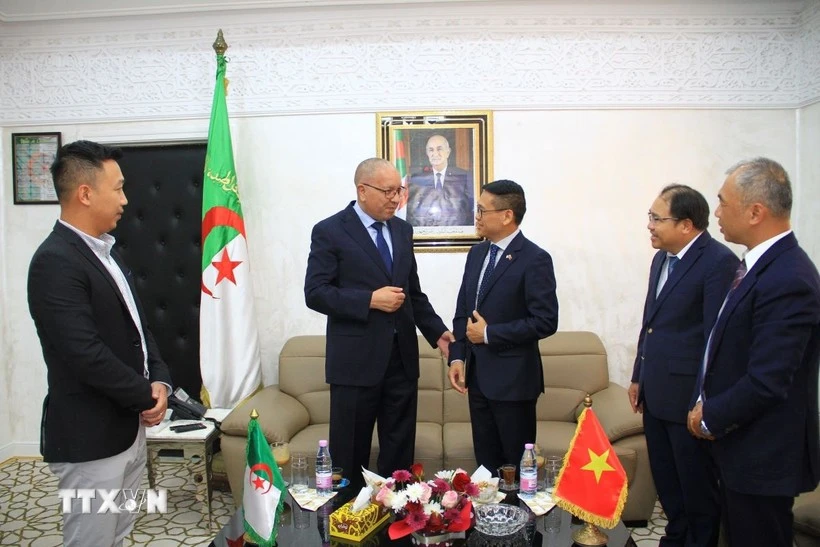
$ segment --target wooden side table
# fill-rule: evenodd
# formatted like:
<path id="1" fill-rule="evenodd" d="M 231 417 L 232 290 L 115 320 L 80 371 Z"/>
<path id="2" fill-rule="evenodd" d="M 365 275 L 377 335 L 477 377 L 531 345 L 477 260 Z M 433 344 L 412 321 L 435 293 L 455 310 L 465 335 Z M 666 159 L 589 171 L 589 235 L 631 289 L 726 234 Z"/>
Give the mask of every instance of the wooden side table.
<path id="1" fill-rule="evenodd" d="M 196 423 L 188 420 L 181 420 L 169 423 L 163 429 L 149 428 L 146 433 L 148 477 L 150 487 L 155 488 L 156 479 L 155 474 L 160 450 L 182 450 L 185 463 L 196 486 L 196 499 L 203 503 L 203 511 L 210 529 L 213 524 L 211 512 L 212 488 L 211 484 L 212 472 L 213 446 L 215 440 L 219 437 L 219 433 L 212 422 L 202 421 L 207 428 L 183 433 L 175 433 L 168 428 L 172 424 Z"/>

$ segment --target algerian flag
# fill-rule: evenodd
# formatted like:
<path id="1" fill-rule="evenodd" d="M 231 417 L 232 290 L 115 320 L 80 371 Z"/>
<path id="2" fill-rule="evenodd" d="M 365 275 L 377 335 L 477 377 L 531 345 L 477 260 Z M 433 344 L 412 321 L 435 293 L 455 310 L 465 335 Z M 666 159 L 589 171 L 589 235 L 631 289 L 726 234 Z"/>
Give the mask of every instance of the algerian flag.
<path id="1" fill-rule="evenodd" d="M 260 547 L 272 547 L 275 543 L 279 520 L 283 507 L 284 500 L 282 496 L 285 486 L 270 448 L 256 418 L 252 418 L 249 423 L 243 496 L 244 525 L 246 534 Z"/>
<path id="2" fill-rule="evenodd" d="M 395 148 L 395 165 L 401 179 L 401 184 L 404 188 L 404 192 L 402 193 L 400 202 L 397 208 L 396 216 L 406 220 L 409 183 L 408 183 L 407 160 L 407 144 L 404 139 L 404 132 L 400 129 L 394 130 Z"/>
<path id="3" fill-rule="evenodd" d="M 214 408 L 232 408 L 255 391 L 261 385 L 261 364 L 245 228 L 235 171 L 225 94 L 226 59 L 223 51 L 217 54 L 217 69 L 204 172 L 202 220 L 202 267 L 200 321 L 200 360 L 203 385 L 203 402 Z M 220 30 L 218 41 L 222 38 Z"/>

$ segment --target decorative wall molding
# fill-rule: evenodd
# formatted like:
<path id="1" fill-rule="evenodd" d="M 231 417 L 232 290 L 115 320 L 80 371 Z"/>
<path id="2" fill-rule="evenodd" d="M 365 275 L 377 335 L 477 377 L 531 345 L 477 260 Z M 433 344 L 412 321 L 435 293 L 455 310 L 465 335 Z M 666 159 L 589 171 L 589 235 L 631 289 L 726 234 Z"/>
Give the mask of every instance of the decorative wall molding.
<path id="1" fill-rule="evenodd" d="M 344 10 L 338 8 L 185 16 L 112 21 L 6 24 L 0 42 L 0 126 L 13 126 L 112 121 L 206 118 L 209 114 L 214 70 L 212 43 L 218 27 L 223 27 L 228 44 L 231 117 L 411 109 L 690 108 L 794 108 L 820 100 L 820 8 L 815 1 L 800 13 L 615 15 L 560 14 L 544 7 L 493 2 L 464 7 L 455 5 Z"/>

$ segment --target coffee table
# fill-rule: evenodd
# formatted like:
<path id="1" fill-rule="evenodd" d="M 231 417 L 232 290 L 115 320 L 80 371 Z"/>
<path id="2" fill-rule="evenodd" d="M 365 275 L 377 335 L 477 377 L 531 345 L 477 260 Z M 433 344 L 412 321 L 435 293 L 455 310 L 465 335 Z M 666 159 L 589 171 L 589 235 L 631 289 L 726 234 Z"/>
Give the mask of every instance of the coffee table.
<path id="1" fill-rule="evenodd" d="M 393 541 L 389 539 L 387 532 L 389 521 L 363 541 L 356 543 L 329 536 L 329 514 L 354 497 L 355 492 L 348 492 L 344 490 L 315 512 L 304 511 L 287 494 L 286 501 L 289 507 L 283 515 L 277 539 L 278 547 L 313 547 L 358 545 L 364 547 L 389 546 L 409 546 L 414 544 L 410 536 Z M 572 547 L 573 543 L 571 537 L 573 531 L 583 525 L 572 523 L 572 515 L 557 507 L 547 514 L 556 513 L 550 522 L 561 522 L 555 527 L 548 530 L 544 527 L 546 515 L 537 517 L 533 514 L 529 524 L 515 536 L 504 538 L 502 544 L 495 538 L 485 536 L 473 529 L 468 531 L 465 539 L 456 539 L 450 544 L 454 547 L 467 546 L 476 547 L 504 545 L 515 546 Z M 240 507 L 229 523 L 208 547 L 251 547 L 255 544 L 234 539 L 241 536 L 243 514 Z M 610 537 L 606 547 L 636 547 L 629 531 L 621 521 L 613 530 L 602 530 Z M 511 493 L 503 502 L 516 504 L 529 511 L 526 505 Z"/>

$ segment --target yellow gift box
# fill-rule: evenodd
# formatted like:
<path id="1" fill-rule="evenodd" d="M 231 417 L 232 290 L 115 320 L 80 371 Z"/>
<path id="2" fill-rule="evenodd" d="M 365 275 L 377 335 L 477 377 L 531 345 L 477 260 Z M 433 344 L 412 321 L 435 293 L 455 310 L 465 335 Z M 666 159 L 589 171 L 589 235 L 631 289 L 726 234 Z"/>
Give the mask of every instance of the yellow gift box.
<path id="1" fill-rule="evenodd" d="M 371 503 L 361 511 L 357 513 L 352 513 L 353 500 L 339 508 L 330 515 L 330 532 L 331 536 L 354 542 L 358 542 L 363 540 L 382 525 L 391 515 L 387 509 L 378 504 Z"/>

